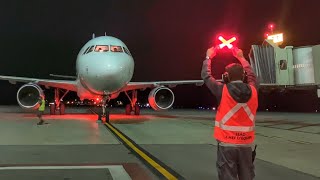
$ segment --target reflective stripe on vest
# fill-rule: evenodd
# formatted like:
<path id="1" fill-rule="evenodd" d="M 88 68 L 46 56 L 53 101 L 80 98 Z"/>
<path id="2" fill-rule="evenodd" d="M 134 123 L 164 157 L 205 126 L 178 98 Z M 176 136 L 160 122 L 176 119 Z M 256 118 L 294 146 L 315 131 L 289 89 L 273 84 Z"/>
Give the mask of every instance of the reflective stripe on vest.
<path id="1" fill-rule="evenodd" d="M 245 103 L 238 103 L 227 113 L 225 115 L 221 120 L 222 121 L 215 121 L 215 126 L 216 126 L 222 129 L 222 130 L 233 131 L 245 132 L 249 132 L 254 130 L 254 116 L 251 111 L 247 104 Z M 244 108 L 245 113 L 246 112 L 253 124 L 253 126 L 233 126 L 225 125 L 226 122 L 231 119 L 234 114 L 239 110 L 241 109 L 239 108 Z"/>

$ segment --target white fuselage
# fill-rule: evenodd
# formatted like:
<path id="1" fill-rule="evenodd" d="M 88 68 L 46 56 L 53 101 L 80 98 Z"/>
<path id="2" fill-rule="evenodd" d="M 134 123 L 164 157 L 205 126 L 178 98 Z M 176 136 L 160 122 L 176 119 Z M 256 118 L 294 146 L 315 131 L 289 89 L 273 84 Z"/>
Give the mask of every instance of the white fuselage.
<path id="1" fill-rule="evenodd" d="M 105 95 L 111 95 L 118 94 L 121 89 L 126 86 L 126 85 L 132 78 L 134 70 L 134 61 L 128 49 L 124 43 L 120 40 L 116 38 L 108 36 L 103 36 L 94 38 L 86 43 L 80 51 L 77 57 L 76 66 L 78 89 L 77 93 L 80 99 L 91 99 Z"/>

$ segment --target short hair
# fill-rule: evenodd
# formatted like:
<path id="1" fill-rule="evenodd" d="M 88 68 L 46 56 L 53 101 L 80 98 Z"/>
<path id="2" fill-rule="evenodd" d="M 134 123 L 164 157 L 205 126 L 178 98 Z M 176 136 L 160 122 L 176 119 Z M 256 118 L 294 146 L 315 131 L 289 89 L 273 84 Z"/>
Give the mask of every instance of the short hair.
<path id="1" fill-rule="evenodd" d="M 237 63 L 233 63 L 225 67 L 225 69 L 228 74 L 230 81 L 243 80 L 244 76 L 244 70 L 241 64 Z"/>

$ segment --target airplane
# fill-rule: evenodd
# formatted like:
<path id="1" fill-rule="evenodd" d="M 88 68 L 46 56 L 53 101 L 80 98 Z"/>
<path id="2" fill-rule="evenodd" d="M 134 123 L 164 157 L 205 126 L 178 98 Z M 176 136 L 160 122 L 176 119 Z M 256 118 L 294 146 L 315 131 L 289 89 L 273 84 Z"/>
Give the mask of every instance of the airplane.
<path id="1" fill-rule="evenodd" d="M 17 82 L 27 83 L 19 88 L 16 98 L 18 103 L 22 108 L 31 109 L 36 109 L 40 106 L 38 100 L 40 96 L 44 97 L 43 89 L 39 86 L 43 86 L 48 89 L 51 87 L 55 89 L 55 97 L 54 103 L 50 105 L 50 114 L 53 115 L 58 111 L 61 115 L 65 114 L 65 107 L 63 99 L 69 91 L 75 91 L 82 102 L 85 99 L 96 99 L 102 108 L 102 114 L 99 115 L 98 120 L 104 118 L 109 122 L 109 113 L 106 109 L 106 106 L 109 101 L 118 97 L 121 92 L 124 92 L 129 99 L 131 103 L 126 105 L 126 114 L 129 115 L 132 111 L 136 115 L 140 115 L 140 108 L 137 104 L 137 91 L 151 88 L 148 98 L 149 103 L 152 108 L 157 111 L 164 110 L 171 108 L 174 102 L 175 96 L 171 89 L 178 85 L 189 84 L 193 84 L 197 86 L 201 86 L 205 83 L 201 80 L 160 81 L 148 82 L 131 82 L 134 72 L 134 60 L 127 46 L 118 38 L 106 35 L 97 37 L 93 35 L 92 39 L 85 44 L 78 53 L 76 61 L 76 76 L 50 75 L 52 76 L 66 78 L 63 80 L 41 79 L 24 77 L 6 76 L 0 75 L 0 80 L 7 80 L 14 85 Z M 64 94 L 60 96 L 61 90 Z M 128 95 L 131 91 L 131 97 Z"/>

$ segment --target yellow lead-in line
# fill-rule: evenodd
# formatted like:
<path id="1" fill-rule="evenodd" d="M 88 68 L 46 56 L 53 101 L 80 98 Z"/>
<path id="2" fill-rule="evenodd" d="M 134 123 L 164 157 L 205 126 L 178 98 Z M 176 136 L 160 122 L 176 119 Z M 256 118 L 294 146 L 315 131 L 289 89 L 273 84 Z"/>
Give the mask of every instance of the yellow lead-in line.
<path id="1" fill-rule="evenodd" d="M 133 144 L 125 137 L 116 129 L 108 123 L 104 123 L 120 138 L 131 148 L 145 160 L 152 166 L 156 169 L 164 176 L 168 179 L 172 180 L 176 180 L 179 178 L 177 178 L 160 165 L 147 155 L 138 148 Z"/>

